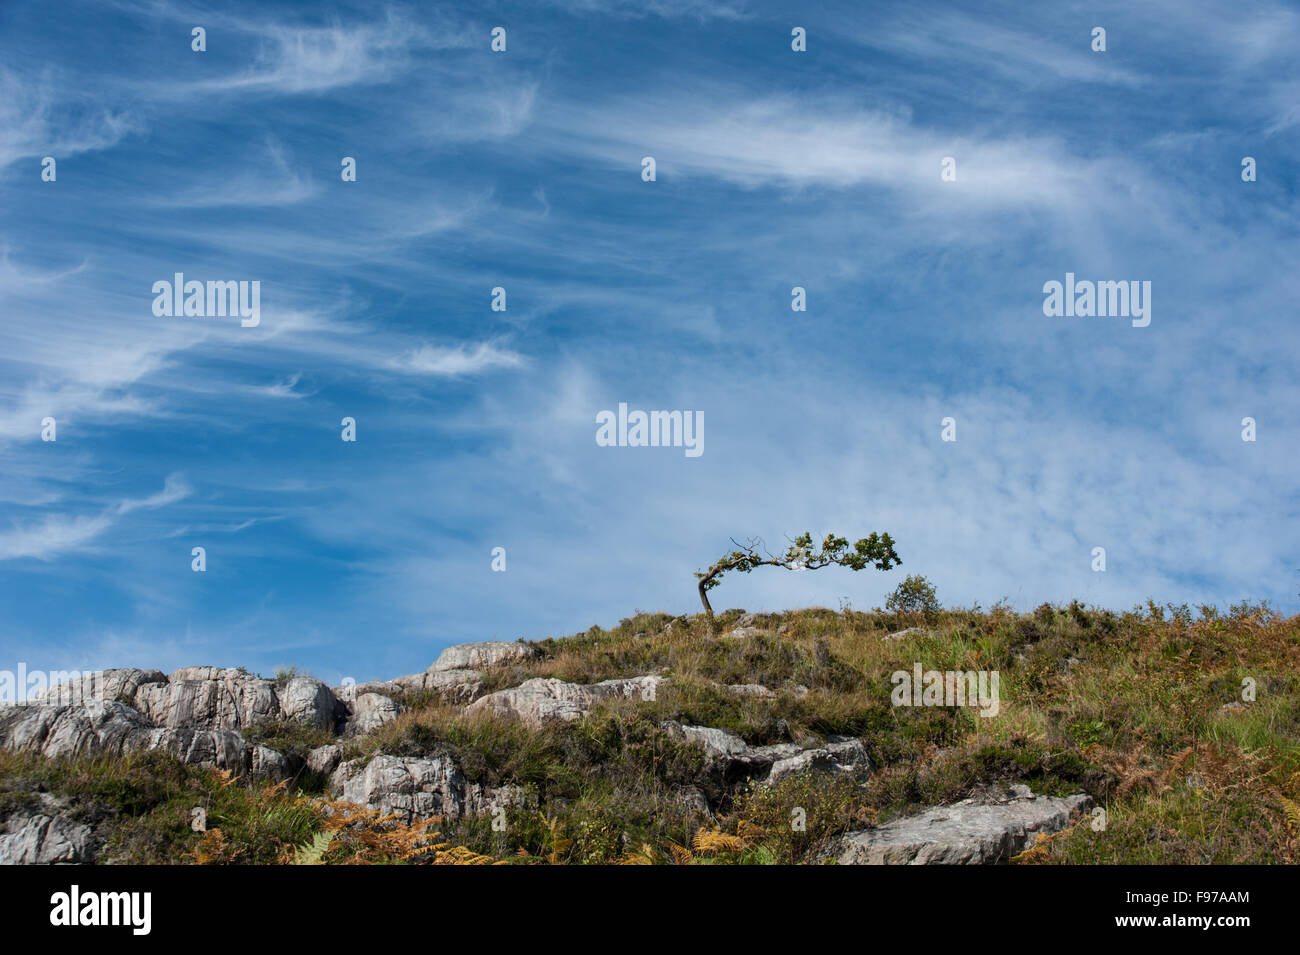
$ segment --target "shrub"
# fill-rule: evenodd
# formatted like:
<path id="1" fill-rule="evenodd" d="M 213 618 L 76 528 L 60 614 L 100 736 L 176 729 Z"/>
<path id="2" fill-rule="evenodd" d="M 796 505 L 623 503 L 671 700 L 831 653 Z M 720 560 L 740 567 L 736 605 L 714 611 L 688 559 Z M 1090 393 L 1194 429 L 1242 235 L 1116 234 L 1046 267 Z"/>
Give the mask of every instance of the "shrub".
<path id="1" fill-rule="evenodd" d="M 936 615 L 941 609 L 933 586 L 924 576 L 912 575 L 903 580 L 889 596 L 886 603 L 886 609 L 893 613 L 922 613 L 926 615 Z"/>

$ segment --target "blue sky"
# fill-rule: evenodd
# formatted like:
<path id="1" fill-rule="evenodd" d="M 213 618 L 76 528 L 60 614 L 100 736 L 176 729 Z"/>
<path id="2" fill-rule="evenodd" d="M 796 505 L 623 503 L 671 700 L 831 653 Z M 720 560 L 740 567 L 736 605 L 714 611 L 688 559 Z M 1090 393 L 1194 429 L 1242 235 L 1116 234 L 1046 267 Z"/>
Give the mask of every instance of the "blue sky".
<path id="1" fill-rule="evenodd" d="M 891 532 L 904 564 L 894 572 L 761 573 L 726 580 L 713 594 L 715 607 L 877 606 L 905 573 L 927 574 L 947 605 L 1084 601 L 1106 606 L 1264 599 L 1295 613 L 1300 566 L 1295 539 L 1300 287 L 1296 151 L 1300 120 L 1300 10 L 1284 3 L 812 4 L 569 2 L 464 5 L 85 3 L 59 12 L 21 0 L 0 9 L 0 658 L 35 668 L 296 664 L 330 681 L 420 671 L 450 642 L 568 634 L 642 610 L 697 611 L 693 576 L 739 538 Z M 154 316 L 152 285 L 178 272 L 190 279 L 261 281 L 261 322 Z M 1065 277 L 1152 282 L 1152 320 L 1044 317 L 1042 285 Z M 705 450 L 597 447 L 595 415 L 618 405 L 702 413 Z M 807 289 L 808 311 L 791 311 L 791 287 Z M 191 547 L 207 549 L 207 572 L 191 571 Z M 358 441 L 340 440 L 342 417 L 357 419 Z M 792 27 L 807 29 L 807 52 L 791 51 Z M 1242 157 L 1256 158 L 1258 181 L 1241 181 Z M 343 156 L 357 159 L 357 182 L 341 181 Z M 1107 548 L 1107 572 L 1091 571 L 1093 547 Z M 494 26 L 507 28 L 506 52 L 489 49 Z M 642 181 L 641 157 L 656 157 L 657 181 Z M 1107 52 L 1090 49 L 1093 27 L 1107 29 Z M 1258 440 L 1241 441 L 1243 417 L 1257 419 Z M 57 159 L 57 181 L 41 181 L 44 156 Z M 206 52 L 191 51 L 192 27 L 206 29 Z M 44 417 L 57 419 L 57 441 L 40 440 Z M 491 571 L 496 546 L 507 548 L 507 572 Z M 507 289 L 506 312 L 489 307 L 496 286 Z M 940 440 L 946 416 L 957 420 L 957 441 Z"/>

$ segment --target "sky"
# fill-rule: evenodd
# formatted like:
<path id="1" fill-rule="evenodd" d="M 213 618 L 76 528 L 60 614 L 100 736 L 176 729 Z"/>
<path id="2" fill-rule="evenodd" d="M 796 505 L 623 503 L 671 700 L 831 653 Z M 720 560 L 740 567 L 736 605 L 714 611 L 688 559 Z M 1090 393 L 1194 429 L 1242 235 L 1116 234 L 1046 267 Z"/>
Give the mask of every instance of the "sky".
<path id="1" fill-rule="evenodd" d="M 795 535 L 891 533 L 903 564 L 892 572 L 764 568 L 727 579 L 710 595 L 715 608 L 874 607 L 908 574 L 925 574 L 946 606 L 1083 602 L 1121 610 L 1149 600 L 1194 606 L 1266 599 L 1286 614 L 1300 611 L 1294 449 L 1300 446 L 1299 299 L 1300 8 L 1279 2 L 754 4 L 740 0 L 556 0 L 509 4 L 69 2 L 0 2 L 0 668 L 295 666 L 331 682 L 420 672 L 450 643 L 566 635 L 645 611 L 698 612 L 694 574 L 749 537 L 781 552 Z M 597 414 L 619 407 L 685 411 L 702 423 L 703 452 L 597 444 Z M 1044 284 L 1081 280 L 1151 282 L 1150 318 L 1044 315 Z M 154 284 L 185 280 L 259 282 L 260 318 L 155 315 Z"/>

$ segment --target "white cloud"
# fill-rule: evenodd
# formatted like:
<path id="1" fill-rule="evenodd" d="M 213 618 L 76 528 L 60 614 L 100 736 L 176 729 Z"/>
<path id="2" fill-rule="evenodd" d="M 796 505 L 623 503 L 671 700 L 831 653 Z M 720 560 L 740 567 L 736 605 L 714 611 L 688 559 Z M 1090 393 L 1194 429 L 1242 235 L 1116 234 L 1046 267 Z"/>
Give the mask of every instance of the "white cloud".
<path id="1" fill-rule="evenodd" d="M 471 346 L 464 345 L 448 347 L 424 345 L 391 363 L 391 367 L 407 373 L 438 376 L 456 376 L 474 374 L 493 368 L 515 368 L 524 365 L 524 358 L 517 353 L 486 342 Z"/>
<path id="2" fill-rule="evenodd" d="M 47 515 L 37 523 L 23 527 L 16 527 L 7 533 L 0 533 L 0 560 L 30 557 L 46 562 L 64 554 L 85 549 L 96 539 L 116 524 L 119 518 L 140 509 L 157 509 L 179 501 L 190 495 L 193 491 L 179 474 L 168 475 L 162 491 L 142 499 L 126 499 L 106 508 L 98 514 L 72 516 L 56 514 Z"/>

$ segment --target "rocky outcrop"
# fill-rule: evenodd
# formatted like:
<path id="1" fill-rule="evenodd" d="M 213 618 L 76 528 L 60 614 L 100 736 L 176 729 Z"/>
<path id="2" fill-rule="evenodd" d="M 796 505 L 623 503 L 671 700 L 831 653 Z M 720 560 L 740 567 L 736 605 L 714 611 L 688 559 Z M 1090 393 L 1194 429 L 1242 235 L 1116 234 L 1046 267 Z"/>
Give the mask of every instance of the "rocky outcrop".
<path id="1" fill-rule="evenodd" d="M 751 746 L 739 737 L 718 728 L 688 726 L 667 720 L 662 726 L 673 736 L 702 748 L 720 771 L 724 782 L 730 784 L 748 779 L 772 785 L 789 776 L 804 772 L 821 772 L 866 778 L 873 770 L 864 746 L 856 738 L 834 737 L 818 747 L 805 748 L 793 743 L 776 744 L 757 747 Z"/>
<path id="2" fill-rule="evenodd" d="M 344 763 L 335 770 L 329 785 L 332 798 L 379 810 L 384 815 L 395 814 L 407 824 L 437 815 L 451 822 L 465 815 L 479 815 L 516 804 L 522 799 L 522 790 L 517 787 L 504 787 L 494 790 L 467 781 L 450 756 L 404 757 L 380 754 L 368 760 L 360 759 Z"/>
<path id="3" fill-rule="evenodd" d="M 0 708 L 0 748 L 33 752 L 51 759 L 74 756 L 116 756 L 135 751 L 160 750 L 170 753 L 185 763 L 202 764 L 239 773 L 254 770 L 254 750 L 266 748 L 250 746 L 238 733 L 227 730 L 210 730 L 194 727 L 155 727 L 138 711 L 121 703 L 92 701 L 82 704 L 19 704 Z M 259 757 L 259 766 L 272 769 L 276 764 L 265 753 Z"/>
<path id="4" fill-rule="evenodd" d="M 457 669 L 436 670 L 432 668 L 423 673 L 400 677 L 391 682 L 400 689 L 411 694 L 428 693 L 440 698 L 445 702 L 461 705 L 470 703 L 482 696 L 485 688 L 484 674 L 478 670 L 466 669 Z"/>
<path id="5" fill-rule="evenodd" d="M 396 719 L 406 708 L 389 696 L 377 693 L 361 693 L 348 706 L 350 714 L 345 727 L 344 735 L 361 735 L 372 731 Z"/>
<path id="6" fill-rule="evenodd" d="M 64 703 L 103 702 L 122 702 L 133 705 L 136 692 L 145 684 L 167 683 L 167 676 L 160 671 L 131 668 L 118 668 L 84 674 L 78 678 L 59 683 L 31 696 L 30 702 Z"/>
<path id="7" fill-rule="evenodd" d="M 52 807 L 49 813 L 20 812 L 11 817 L 7 824 L 7 832 L 0 834 L 0 865 L 17 865 L 86 864 L 94 861 L 95 851 L 93 832 L 89 826 L 71 821 L 58 813 L 58 807 Z"/>
<path id="8" fill-rule="evenodd" d="M 215 729 L 235 730 L 276 722 L 297 722 L 322 728 L 333 728 L 346 714 L 346 710 L 327 686 L 319 681 L 304 677 L 294 677 L 283 683 L 254 676 L 242 670 L 207 667 L 189 667 L 174 672 L 165 683 L 142 684 L 134 695 L 134 706 L 156 725 L 171 727 L 201 727 Z"/>
<path id="9" fill-rule="evenodd" d="M 653 699 L 658 686 L 665 681 L 663 677 L 647 675 L 633 678 L 609 680 L 589 685 L 569 683 L 556 679 L 536 678 L 528 680 L 518 686 L 488 694 L 466 708 L 466 713 L 488 713 L 498 716 L 515 718 L 535 726 L 553 720 L 568 721 L 578 719 L 600 702 L 614 698 Z"/>
<path id="10" fill-rule="evenodd" d="M 526 662 L 540 656 L 540 651 L 520 641 L 487 641 L 455 645 L 445 648 L 430 669 L 434 671 L 461 670 L 480 670 L 508 664 Z"/>
<path id="11" fill-rule="evenodd" d="M 842 836 L 828 855 L 842 864 L 875 864 L 910 865 L 953 864 L 962 865 L 1002 863 L 1033 845 L 1039 833 L 1050 835 L 1068 826 L 1073 815 L 1090 809 L 1093 799 L 1083 794 L 1062 798 L 1035 796 L 1027 786 L 1016 784 L 1005 790 L 994 790 L 942 807 L 892 821 L 883 826 Z"/>

